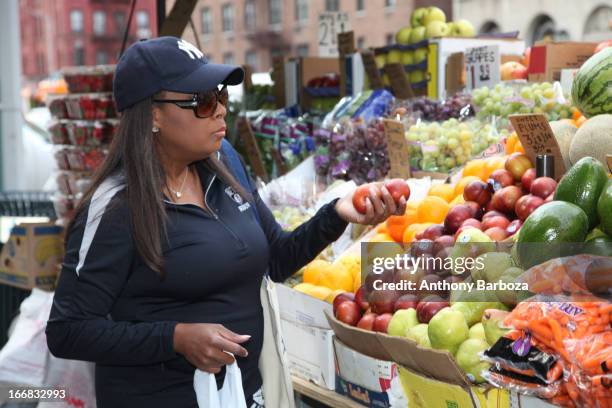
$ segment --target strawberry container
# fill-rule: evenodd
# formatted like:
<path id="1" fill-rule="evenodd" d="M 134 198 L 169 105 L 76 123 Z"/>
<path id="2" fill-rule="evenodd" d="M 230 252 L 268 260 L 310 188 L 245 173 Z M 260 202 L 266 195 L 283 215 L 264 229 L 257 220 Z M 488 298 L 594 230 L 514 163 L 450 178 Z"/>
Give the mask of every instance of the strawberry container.
<path id="1" fill-rule="evenodd" d="M 64 119 L 68 118 L 67 108 L 65 103 L 65 99 L 61 98 L 54 98 L 49 103 L 49 108 L 51 115 L 57 119 Z"/>
<path id="2" fill-rule="evenodd" d="M 49 131 L 51 136 L 51 140 L 53 144 L 59 145 L 63 145 L 70 144 L 69 133 L 66 124 L 58 122 L 49 127 Z"/>
<path id="3" fill-rule="evenodd" d="M 63 75 L 68 87 L 69 93 L 112 92 L 112 87 L 113 75 L 115 66 L 111 65 L 98 65 L 100 66 L 86 67 L 71 67 L 63 70 Z"/>

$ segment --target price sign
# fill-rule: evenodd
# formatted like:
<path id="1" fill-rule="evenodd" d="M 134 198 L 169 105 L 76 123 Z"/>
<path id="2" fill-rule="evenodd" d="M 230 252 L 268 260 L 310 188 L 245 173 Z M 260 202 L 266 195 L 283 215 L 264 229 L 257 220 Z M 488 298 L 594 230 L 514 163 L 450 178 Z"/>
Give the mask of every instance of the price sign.
<path id="1" fill-rule="evenodd" d="M 400 99 L 408 99 L 414 97 L 414 93 L 407 79 L 406 74 L 404 67 L 398 63 L 394 63 L 385 65 L 384 69 L 389 78 L 393 92 L 396 97 Z"/>
<path id="2" fill-rule="evenodd" d="M 318 24 L 319 23 L 318 41 L 319 56 L 324 57 L 338 57 L 338 50 L 337 37 L 339 33 L 342 33 L 350 30 L 348 14 L 343 12 L 326 12 L 319 14 Z"/>
<path id="3" fill-rule="evenodd" d="M 374 53 L 370 51 L 361 52 L 362 59 L 366 73 L 368 77 L 369 84 L 372 89 L 379 89 L 384 87 L 383 82 L 377 65 L 375 60 Z"/>
<path id="4" fill-rule="evenodd" d="M 404 125 L 400 122 L 395 120 L 385 119 L 383 121 L 387 143 L 387 147 L 390 164 L 390 168 L 388 176 L 392 178 L 398 178 L 407 179 L 411 177 L 409 158 L 409 147 L 406 139 Z"/>
<path id="5" fill-rule="evenodd" d="M 557 141 L 546 117 L 542 114 L 526 114 L 522 115 L 510 115 L 509 118 L 524 148 L 526 153 L 535 166 L 537 155 L 550 155 L 554 156 L 555 172 L 555 178 L 560 179 L 564 174 L 566 170 L 562 154 Z"/>
<path id="6" fill-rule="evenodd" d="M 338 46 L 339 54 L 341 57 L 355 52 L 355 48 L 354 31 L 348 31 L 346 32 L 342 32 L 338 34 Z"/>
<path id="7" fill-rule="evenodd" d="M 467 48 L 465 53 L 466 73 L 467 89 L 473 89 L 484 86 L 491 87 L 500 82 L 500 55 L 499 46 L 494 45 L 470 48 Z"/>
<path id="8" fill-rule="evenodd" d="M 238 119 L 238 132 L 245 146 L 249 160 L 255 174 L 267 183 L 268 177 L 263 162 L 262 157 L 252 130 L 247 119 L 243 117 Z"/>

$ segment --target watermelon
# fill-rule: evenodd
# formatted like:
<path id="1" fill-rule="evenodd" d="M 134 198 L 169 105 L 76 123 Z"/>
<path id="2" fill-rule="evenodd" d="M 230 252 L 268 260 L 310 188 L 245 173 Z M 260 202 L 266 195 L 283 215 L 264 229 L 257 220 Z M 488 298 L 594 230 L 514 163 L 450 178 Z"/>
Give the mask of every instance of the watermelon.
<path id="1" fill-rule="evenodd" d="M 585 117 L 591 117 L 600 114 L 612 113 L 612 46 L 602 50 L 588 59 L 581 67 L 576 74 L 572 87 L 572 100 Z"/>

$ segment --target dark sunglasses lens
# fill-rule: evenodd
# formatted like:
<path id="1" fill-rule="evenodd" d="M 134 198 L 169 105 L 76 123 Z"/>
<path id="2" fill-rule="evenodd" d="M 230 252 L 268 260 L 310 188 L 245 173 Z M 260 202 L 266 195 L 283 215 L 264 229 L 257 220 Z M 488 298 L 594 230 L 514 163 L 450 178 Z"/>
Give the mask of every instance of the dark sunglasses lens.
<path id="1" fill-rule="evenodd" d="M 229 97 L 229 95 L 227 87 L 223 87 L 221 91 L 219 93 L 219 102 L 225 106 L 227 106 Z"/>
<path id="2" fill-rule="evenodd" d="M 198 95 L 198 99 L 197 112 L 198 116 L 203 117 L 211 116 L 215 113 L 213 111 L 216 106 L 216 94 L 212 91 L 208 91 L 210 92 L 205 92 Z"/>

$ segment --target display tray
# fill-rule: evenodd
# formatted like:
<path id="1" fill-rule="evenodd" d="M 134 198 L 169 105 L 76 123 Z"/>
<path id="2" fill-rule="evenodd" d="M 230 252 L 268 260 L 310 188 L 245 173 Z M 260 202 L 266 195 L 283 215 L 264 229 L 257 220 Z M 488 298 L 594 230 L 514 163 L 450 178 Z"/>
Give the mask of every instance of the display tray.
<path id="1" fill-rule="evenodd" d="M 302 379 L 296 377 L 292 377 L 294 391 L 299 394 L 310 398 L 330 407 L 337 408 L 363 408 L 363 405 L 353 401 L 333 391 L 328 390 Z"/>

